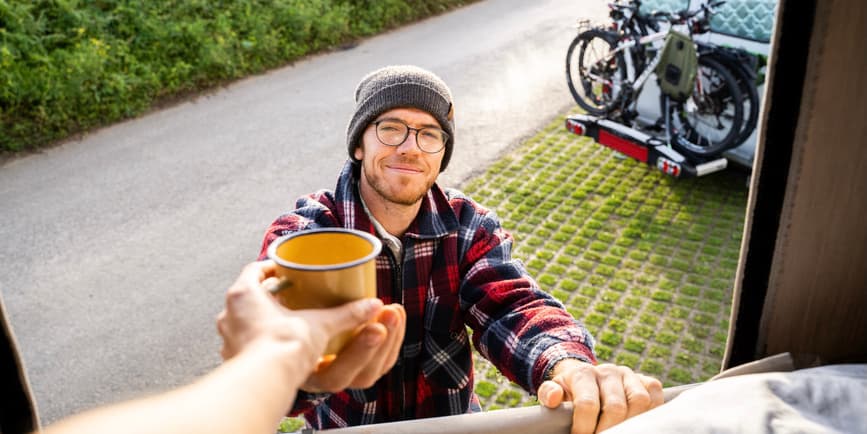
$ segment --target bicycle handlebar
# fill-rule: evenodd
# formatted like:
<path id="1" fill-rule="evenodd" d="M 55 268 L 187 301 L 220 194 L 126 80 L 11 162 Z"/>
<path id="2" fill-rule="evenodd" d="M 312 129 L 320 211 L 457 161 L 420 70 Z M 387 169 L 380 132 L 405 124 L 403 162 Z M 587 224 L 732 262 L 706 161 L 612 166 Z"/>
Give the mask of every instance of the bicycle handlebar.
<path id="1" fill-rule="evenodd" d="M 726 0 L 705 0 L 700 7 L 692 11 L 686 9 L 674 12 L 654 11 L 648 14 L 640 12 L 641 0 L 632 0 L 620 1 L 616 0 L 609 3 L 610 15 L 618 27 L 629 28 L 640 34 L 646 34 L 646 27 L 658 32 L 660 22 L 666 22 L 672 25 L 687 25 L 691 34 L 701 34 L 710 31 L 710 17 L 715 13 L 715 9 L 726 3 Z"/>
<path id="2" fill-rule="evenodd" d="M 696 33 L 703 33 L 707 31 L 700 21 L 709 21 L 710 16 L 716 12 L 715 9 L 726 3 L 726 0 L 715 0 L 703 4 L 697 9 L 692 11 L 685 9 L 674 12 L 655 11 L 648 15 L 644 15 L 644 18 L 650 20 L 658 22 L 663 21 L 673 24 L 691 24 L 690 27 L 694 29 Z M 700 14 L 704 15 L 700 18 L 696 19 Z M 637 14 L 637 9 L 633 9 L 635 10 Z"/>

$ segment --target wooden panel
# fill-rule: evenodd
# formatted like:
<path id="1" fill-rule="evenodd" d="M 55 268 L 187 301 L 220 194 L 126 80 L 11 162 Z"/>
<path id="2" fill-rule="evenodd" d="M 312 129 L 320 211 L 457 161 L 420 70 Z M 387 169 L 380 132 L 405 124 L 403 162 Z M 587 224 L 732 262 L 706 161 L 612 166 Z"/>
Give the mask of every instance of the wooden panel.
<path id="1" fill-rule="evenodd" d="M 758 342 L 757 357 L 786 351 L 819 355 L 824 362 L 851 360 L 867 361 L 867 206 L 867 3 L 862 0 L 817 2 L 814 26 L 803 90 L 802 104 L 794 140 L 790 167 Z M 766 148 L 763 164 L 773 164 L 773 149 Z"/>

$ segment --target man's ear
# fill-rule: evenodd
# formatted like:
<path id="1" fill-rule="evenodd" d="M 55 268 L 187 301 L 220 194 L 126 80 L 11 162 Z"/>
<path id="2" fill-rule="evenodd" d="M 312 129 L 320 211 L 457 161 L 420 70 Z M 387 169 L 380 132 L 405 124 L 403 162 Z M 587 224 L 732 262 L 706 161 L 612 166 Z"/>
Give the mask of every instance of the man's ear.
<path id="1" fill-rule="evenodd" d="M 356 160 L 361 161 L 363 158 L 364 153 L 362 147 L 363 146 L 357 145 L 354 150 L 353 154 Z"/>

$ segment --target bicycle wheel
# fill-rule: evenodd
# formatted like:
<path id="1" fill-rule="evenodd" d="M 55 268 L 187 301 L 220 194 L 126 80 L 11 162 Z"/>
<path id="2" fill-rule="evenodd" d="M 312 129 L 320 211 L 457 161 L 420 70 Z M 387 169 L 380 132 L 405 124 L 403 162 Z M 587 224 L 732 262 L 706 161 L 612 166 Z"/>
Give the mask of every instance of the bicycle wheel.
<path id="1" fill-rule="evenodd" d="M 699 43 L 700 54 L 708 56 L 729 70 L 737 82 L 743 98 L 743 111 L 744 121 L 741 130 L 732 147 L 740 146 L 751 136 L 757 124 L 760 101 L 756 83 L 757 58 L 751 54 L 742 49 Z"/>
<path id="2" fill-rule="evenodd" d="M 733 148 L 741 145 L 751 136 L 757 124 L 760 102 L 757 87 L 755 81 L 755 77 L 747 71 L 745 71 L 741 65 L 733 64 L 730 68 L 737 82 L 743 98 L 744 116 L 745 118 L 741 130 L 732 147 Z"/>
<path id="3" fill-rule="evenodd" d="M 600 29 L 591 29 L 581 33 L 573 40 L 568 49 L 566 59 L 566 73 L 568 86 L 573 97 L 578 104 L 590 114 L 599 116 L 609 114 L 617 105 L 621 97 L 622 84 L 626 76 L 626 67 L 622 54 L 614 52 L 616 45 L 616 35 Z"/>
<path id="4" fill-rule="evenodd" d="M 706 56 L 700 56 L 699 61 L 699 68 L 693 93 L 688 99 L 682 102 L 669 100 L 668 127 L 672 146 L 685 153 L 699 158 L 714 156 L 734 146 L 743 126 L 743 98 L 737 82 L 729 70 L 716 61 Z"/>

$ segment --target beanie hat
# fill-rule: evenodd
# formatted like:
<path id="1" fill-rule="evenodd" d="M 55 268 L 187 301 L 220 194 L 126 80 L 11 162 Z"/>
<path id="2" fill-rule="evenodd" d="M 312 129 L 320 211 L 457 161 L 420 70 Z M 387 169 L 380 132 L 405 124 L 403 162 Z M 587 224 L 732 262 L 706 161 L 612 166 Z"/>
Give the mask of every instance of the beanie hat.
<path id="1" fill-rule="evenodd" d="M 440 78 L 431 72 L 415 66 L 402 65 L 385 67 L 370 73 L 359 82 L 355 94 L 356 108 L 347 128 L 347 142 L 349 157 L 355 162 L 354 150 L 359 145 L 360 138 L 368 125 L 381 114 L 394 108 L 415 108 L 426 112 L 433 116 L 448 135 L 440 170 L 442 172 L 448 164 L 454 144 L 454 129 L 452 97 L 449 88 Z"/>

